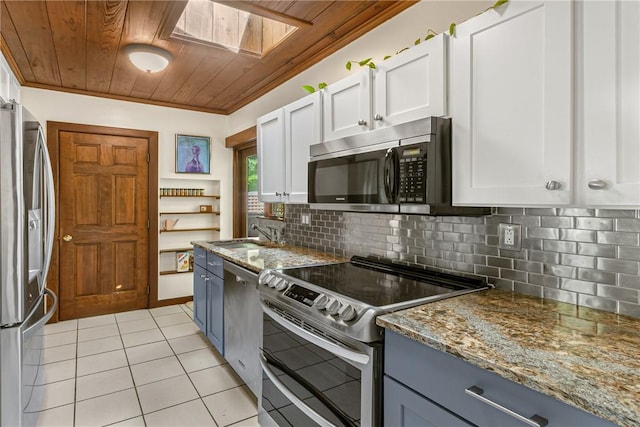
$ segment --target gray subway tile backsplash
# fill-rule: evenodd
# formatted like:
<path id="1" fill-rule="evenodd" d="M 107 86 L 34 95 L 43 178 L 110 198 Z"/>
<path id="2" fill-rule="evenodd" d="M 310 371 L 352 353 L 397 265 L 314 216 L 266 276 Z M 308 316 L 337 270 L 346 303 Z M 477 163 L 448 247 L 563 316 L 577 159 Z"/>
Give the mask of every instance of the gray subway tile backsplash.
<path id="1" fill-rule="evenodd" d="M 484 277 L 496 287 L 545 298 L 640 317 L 640 210 L 552 208 L 492 208 L 493 215 L 481 217 L 438 217 L 411 215 L 361 213 L 317 210 L 305 205 L 287 205 L 285 237 L 287 242 L 347 257 L 354 255 L 371 255 L 388 258 L 396 262 L 467 275 L 472 274 Z M 522 250 L 513 251 L 498 248 L 498 223 L 522 224 Z M 304 213 L 311 213 L 311 225 L 301 225 L 299 216 Z"/>

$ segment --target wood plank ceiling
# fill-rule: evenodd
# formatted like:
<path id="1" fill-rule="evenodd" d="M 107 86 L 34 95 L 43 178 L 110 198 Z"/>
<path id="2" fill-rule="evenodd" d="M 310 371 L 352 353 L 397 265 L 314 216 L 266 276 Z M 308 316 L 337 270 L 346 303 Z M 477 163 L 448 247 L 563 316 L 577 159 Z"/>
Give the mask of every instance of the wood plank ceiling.
<path id="1" fill-rule="evenodd" d="M 226 49 L 175 39 L 168 36 L 186 5 L 186 1 L 93 0 L 37 1 L 2 0 L 0 18 L 1 49 L 23 86 L 41 88 L 221 114 L 230 114 L 266 93 L 412 5 L 416 1 L 299 1 L 289 0 L 231 1 L 221 2 L 286 22 L 305 21 L 311 25 L 304 25 L 262 57 L 235 53 Z M 136 69 L 123 52 L 123 47 L 133 43 L 151 44 L 170 51 L 174 59 L 164 71 L 150 74 Z"/>

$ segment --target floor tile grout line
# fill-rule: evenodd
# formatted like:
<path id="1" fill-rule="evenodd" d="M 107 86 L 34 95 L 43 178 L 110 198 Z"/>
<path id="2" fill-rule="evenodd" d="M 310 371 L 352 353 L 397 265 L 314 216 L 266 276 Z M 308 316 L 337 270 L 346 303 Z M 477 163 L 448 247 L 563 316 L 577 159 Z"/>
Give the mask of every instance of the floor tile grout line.
<path id="1" fill-rule="evenodd" d="M 186 372 L 186 369 L 183 364 L 178 355 L 174 349 L 170 344 L 167 338 L 167 343 L 185 372 L 189 381 L 196 392 L 200 400 L 211 417 L 215 426 L 215 427 L 219 427 L 217 422 L 213 414 L 204 401 L 201 396 L 199 391 L 188 372 Z M 166 339 L 165 333 L 161 331 L 161 332 Z M 155 317 L 154 320 L 155 322 Z"/>
<path id="2" fill-rule="evenodd" d="M 165 328 L 194 322 L 188 311 L 186 305 L 181 304 L 176 307 L 180 309 L 180 313 L 171 313 L 161 316 L 153 316 L 147 308 L 150 317 L 138 318 L 131 321 L 142 321 L 151 317 L 160 330 L 163 339 L 146 343 L 139 344 L 129 347 L 125 347 L 123 336 L 120 325 L 127 322 L 118 322 L 116 317 L 116 325 L 119 335 L 115 335 L 110 337 L 102 337 L 97 339 L 119 336 L 120 340 L 121 348 L 104 351 L 79 357 L 79 343 L 88 341 L 79 341 L 79 322 L 76 322 L 76 339 L 75 344 L 71 343 L 65 345 L 75 345 L 74 351 L 75 355 L 75 359 L 71 358 L 57 361 L 51 363 L 74 360 L 74 369 L 75 377 L 67 380 L 74 380 L 74 401 L 66 405 L 61 405 L 47 409 L 52 409 L 73 404 L 73 422 L 75 426 L 77 416 L 76 409 L 77 403 L 86 401 L 133 389 L 136 393 L 140 415 L 115 422 L 110 424 L 118 423 L 139 417 L 141 417 L 146 426 L 146 419 L 142 409 L 138 388 L 144 386 L 183 375 L 182 374 L 154 381 L 140 385 L 136 385 L 131 367 L 139 364 L 158 360 L 164 358 L 169 358 L 170 356 L 161 357 L 132 365 L 128 354 L 127 349 L 150 344 L 163 342 L 168 345 L 172 355 L 177 359 L 182 369 L 197 393 L 197 398 L 150 412 L 152 413 L 193 401 L 200 400 L 205 407 L 210 416 L 213 421 L 213 425 L 219 426 L 213 414 L 204 402 L 204 398 L 247 386 L 242 382 L 231 387 L 202 396 L 193 382 L 190 375 L 207 369 L 216 368 L 224 368 L 228 363 L 224 361 L 221 364 L 216 356 L 216 365 L 194 370 L 191 372 L 187 372 L 186 368 L 179 356 L 208 349 L 213 350 L 212 346 L 208 345 L 202 348 L 196 348 L 178 353 L 176 349 L 171 345 L 170 340 L 157 322 L 157 318 L 165 316 L 180 314 L 185 314 L 189 317 L 189 321 L 172 324 L 164 326 Z M 90 375 L 97 374 L 124 368 L 128 368 L 132 379 L 133 387 L 128 388 L 81 400 L 76 402 L 78 379 Z M 79 360 L 83 358 L 111 353 L 119 352 L 123 350 L 126 362 L 126 365 L 114 367 L 78 376 Z M 192 333 L 171 338 L 173 340 L 194 336 L 198 336 L 202 339 L 206 340 L 198 330 L 196 333 Z M 234 426 L 242 422 L 254 417 L 253 415 L 234 422 Z M 97 325 L 96 327 L 103 326 L 109 325 Z M 64 381 L 66 380 L 59 380 L 54 382 Z"/>
<path id="3" fill-rule="evenodd" d="M 142 417 L 144 425 L 146 426 L 146 422 L 143 412 L 139 394 L 135 382 L 128 354 L 127 355 L 125 344 L 121 333 L 120 338 L 123 348 L 125 354 L 125 358 L 127 362 L 127 366 L 132 380 L 134 392 L 135 392 L 139 410 L 140 416 Z M 120 328 L 118 324 L 118 330 L 120 333 Z M 122 421 L 124 420 L 119 420 Z"/>

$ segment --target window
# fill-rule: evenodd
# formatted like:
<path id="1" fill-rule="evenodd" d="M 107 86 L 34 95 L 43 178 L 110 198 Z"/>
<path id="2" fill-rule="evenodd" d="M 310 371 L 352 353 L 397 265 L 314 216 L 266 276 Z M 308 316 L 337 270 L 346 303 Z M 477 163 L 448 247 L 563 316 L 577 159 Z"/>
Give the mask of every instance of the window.
<path id="1" fill-rule="evenodd" d="M 262 57 L 296 30 L 296 26 L 208 0 L 189 0 L 170 37 L 224 48 L 237 53 L 242 53 Z"/>

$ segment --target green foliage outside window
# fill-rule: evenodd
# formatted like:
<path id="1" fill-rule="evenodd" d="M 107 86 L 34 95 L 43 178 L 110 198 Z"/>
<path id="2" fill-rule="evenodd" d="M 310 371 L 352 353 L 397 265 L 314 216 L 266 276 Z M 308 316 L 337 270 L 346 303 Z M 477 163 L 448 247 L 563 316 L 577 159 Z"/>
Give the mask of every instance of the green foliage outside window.
<path id="1" fill-rule="evenodd" d="M 251 156 L 247 158 L 247 191 L 251 192 L 258 191 L 257 163 L 257 156 Z"/>

